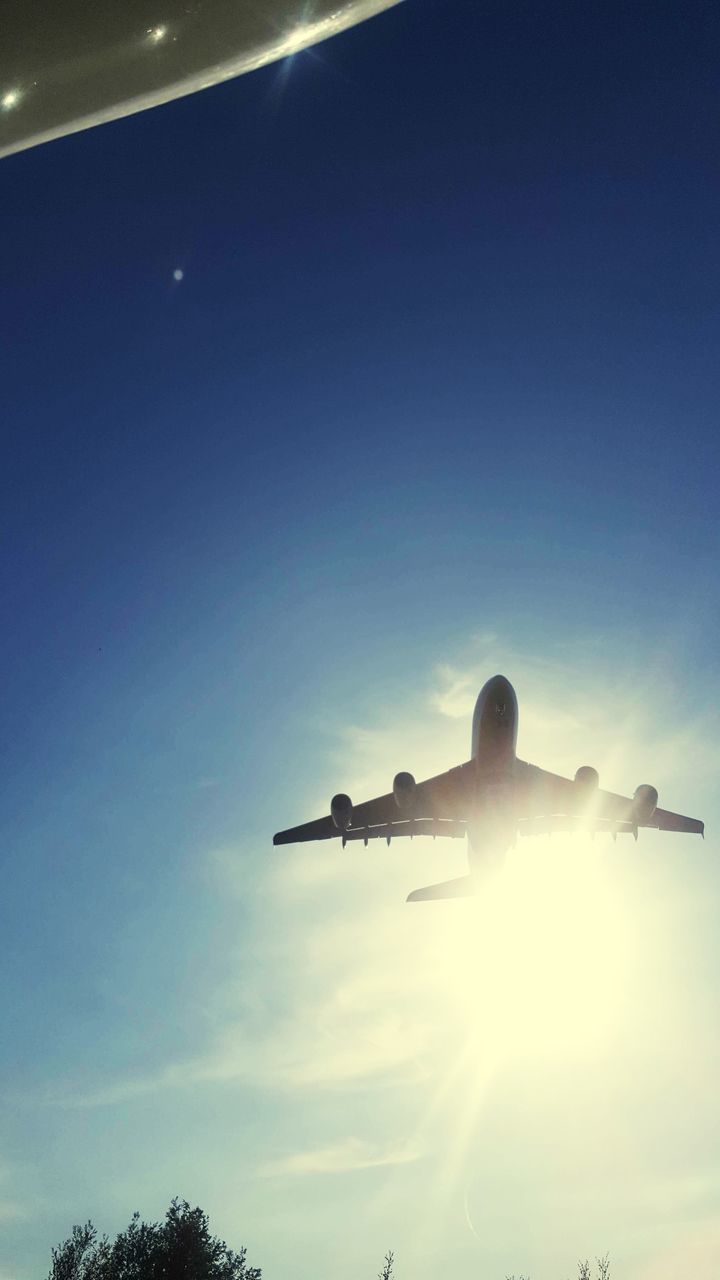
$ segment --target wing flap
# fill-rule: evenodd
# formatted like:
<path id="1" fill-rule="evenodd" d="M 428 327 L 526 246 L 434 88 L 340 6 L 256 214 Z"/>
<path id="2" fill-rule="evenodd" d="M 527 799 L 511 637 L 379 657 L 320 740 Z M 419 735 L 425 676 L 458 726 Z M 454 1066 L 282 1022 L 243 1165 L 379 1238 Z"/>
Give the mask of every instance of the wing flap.
<path id="1" fill-rule="evenodd" d="M 649 819 L 638 822 L 633 813 L 633 802 L 631 798 L 599 789 L 589 793 L 574 781 L 519 761 L 516 782 L 516 796 L 519 818 L 518 828 L 521 834 L 535 834 L 580 828 L 600 831 L 633 832 L 639 827 L 692 834 L 704 834 L 704 823 L 700 820 L 657 808 Z"/>
<path id="2" fill-rule="evenodd" d="M 523 837 L 542 835 L 549 835 L 562 832 L 576 832 L 580 834 L 603 832 L 614 834 L 632 834 L 634 829 L 632 823 L 605 819 L 585 819 L 580 817 L 558 814 L 545 817 L 522 819 L 518 822 L 518 834 Z"/>
<path id="3" fill-rule="evenodd" d="M 273 838 L 274 845 L 278 845 L 336 837 L 342 839 L 343 845 L 349 841 L 362 841 L 367 844 L 369 840 L 384 839 L 389 843 L 393 838 L 422 836 L 436 838 L 461 838 L 465 836 L 467 828 L 465 822 L 445 819 L 411 819 L 365 827 L 352 827 L 344 832 L 336 828 L 331 819 L 322 819 L 286 831 L 278 833 Z"/>
<path id="4" fill-rule="evenodd" d="M 704 837 L 704 822 L 700 820 L 657 808 L 650 821 L 641 825 L 652 827 L 665 831 L 699 834 Z"/>
<path id="5" fill-rule="evenodd" d="M 387 828 L 392 827 L 391 835 L 439 835 L 439 829 L 431 830 L 432 823 L 445 822 L 462 826 L 462 832 L 443 831 L 443 834 L 465 834 L 465 821 L 469 816 L 473 792 L 474 762 L 467 762 L 444 773 L 417 784 L 407 816 L 403 818 L 392 793 L 353 806 L 351 826 L 344 833 L 337 828 L 330 815 L 278 833 L 273 838 L 274 845 L 278 845 L 345 836 L 346 840 L 365 839 L 367 832 L 377 828 L 383 828 L 367 838 L 387 837 Z"/>
<path id="6" fill-rule="evenodd" d="M 378 839 L 386 839 L 389 843 L 392 838 L 423 836 L 435 838 L 461 838 L 466 835 L 467 828 L 465 822 L 446 819 L 411 819 L 377 826 L 365 828 L 353 828 L 343 833 L 346 841 Z"/>

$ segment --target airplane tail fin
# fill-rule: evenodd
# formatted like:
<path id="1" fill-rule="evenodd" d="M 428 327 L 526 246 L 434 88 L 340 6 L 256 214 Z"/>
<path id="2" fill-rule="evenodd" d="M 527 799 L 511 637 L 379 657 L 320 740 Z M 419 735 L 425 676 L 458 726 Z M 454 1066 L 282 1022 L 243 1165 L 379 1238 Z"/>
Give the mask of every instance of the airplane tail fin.
<path id="1" fill-rule="evenodd" d="M 454 879 L 417 889 L 408 895 L 407 902 L 454 898 L 474 895 L 478 890 L 478 878 L 470 874 Z"/>

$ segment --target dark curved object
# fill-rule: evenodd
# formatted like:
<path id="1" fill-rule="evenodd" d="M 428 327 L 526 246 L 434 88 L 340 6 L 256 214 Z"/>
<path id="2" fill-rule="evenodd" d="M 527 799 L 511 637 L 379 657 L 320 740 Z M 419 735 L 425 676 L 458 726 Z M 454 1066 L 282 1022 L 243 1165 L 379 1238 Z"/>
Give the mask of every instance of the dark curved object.
<path id="1" fill-rule="evenodd" d="M 265 0 L 110 0 L 3 0 L 0 25 L 0 156 L 169 101 L 295 53 L 389 7 L 399 0 Z"/>

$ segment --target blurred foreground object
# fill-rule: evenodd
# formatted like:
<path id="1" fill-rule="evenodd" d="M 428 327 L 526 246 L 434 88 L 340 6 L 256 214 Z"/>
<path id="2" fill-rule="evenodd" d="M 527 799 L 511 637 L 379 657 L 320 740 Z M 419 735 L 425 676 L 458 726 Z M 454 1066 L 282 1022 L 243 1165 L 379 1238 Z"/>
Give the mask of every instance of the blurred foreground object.
<path id="1" fill-rule="evenodd" d="M 298 52 L 394 5 L 400 0 L 259 0 L 125 0 L 121 5 L 104 0 L 91 5 L 79 0 L 2 0 L 0 55 L 0 157 L 185 95 Z"/>

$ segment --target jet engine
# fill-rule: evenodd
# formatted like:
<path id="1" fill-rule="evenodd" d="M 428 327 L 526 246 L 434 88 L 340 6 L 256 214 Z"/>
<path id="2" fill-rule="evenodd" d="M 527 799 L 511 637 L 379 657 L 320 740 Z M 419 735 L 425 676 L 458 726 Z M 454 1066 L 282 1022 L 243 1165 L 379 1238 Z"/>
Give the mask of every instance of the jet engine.
<path id="1" fill-rule="evenodd" d="M 331 815 L 334 825 L 338 830 L 345 831 L 350 827 L 352 820 L 352 815 L 353 809 L 351 800 L 349 796 L 343 793 L 339 793 L 332 797 L 330 808 Z"/>
<path id="2" fill-rule="evenodd" d="M 574 781 L 581 787 L 589 791 L 597 789 L 599 785 L 599 775 L 596 769 L 590 766 L 581 766 L 576 770 Z"/>
<path id="3" fill-rule="evenodd" d="M 414 776 L 408 772 L 399 772 L 395 777 L 393 781 L 393 792 L 396 803 L 399 809 L 404 810 L 409 808 L 412 802 L 416 786 L 416 782 Z"/>
<path id="4" fill-rule="evenodd" d="M 636 788 L 633 796 L 632 811 L 632 819 L 635 824 L 647 823 L 652 817 L 657 807 L 658 795 L 656 788 L 648 784 L 642 784 Z"/>

